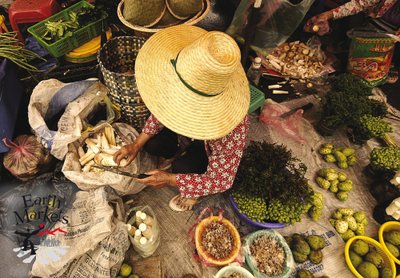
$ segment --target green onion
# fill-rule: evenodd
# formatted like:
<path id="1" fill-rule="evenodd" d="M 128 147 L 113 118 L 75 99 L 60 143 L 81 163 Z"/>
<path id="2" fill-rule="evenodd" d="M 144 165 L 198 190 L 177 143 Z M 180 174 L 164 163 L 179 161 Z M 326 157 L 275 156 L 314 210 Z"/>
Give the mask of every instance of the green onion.
<path id="1" fill-rule="evenodd" d="M 30 60 L 37 58 L 42 60 L 46 60 L 41 57 L 35 53 L 31 51 L 24 48 L 22 43 L 16 38 L 16 32 L 10 32 L 6 33 L 0 33 L 0 56 L 9 60 L 13 62 L 22 68 L 28 71 L 35 72 L 42 72 L 34 66 L 29 63 Z"/>

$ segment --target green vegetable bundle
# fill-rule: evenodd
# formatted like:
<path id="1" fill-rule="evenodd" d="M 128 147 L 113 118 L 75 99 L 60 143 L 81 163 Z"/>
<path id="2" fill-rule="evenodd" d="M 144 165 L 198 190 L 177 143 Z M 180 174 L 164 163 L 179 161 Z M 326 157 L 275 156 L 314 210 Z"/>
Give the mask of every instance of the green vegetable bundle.
<path id="1" fill-rule="evenodd" d="M 29 63 L 31 60 L 38 59 L 45 60 L 39 56 L 35 53 L 29 50 L 25 49 L 22 43 L 20 43 L 16 36 L 16 32 L 10 32 L 6 33 L 0 33 L 0 58 L 2 57 L 7 59 L 13 62 L 23 69 L 33 72 L 37 72 L 41 71 Z"/>
<path id="2" fill-rule="evenodd" d="M 338 91 L 345 92 L 359 96 L 367 96 L 372 95 L 372 89 L 367 85 L 365 81 L 364 81 L 358 76 L 347 73 L 346 73 L 333 77 L 330 83 L 331 83 L 333 90 Z"/>
<path id="3" fill-rule="evenodd" d="M 265 221 L 278 222 L 296 222 L 301 220 L 301 214 L 307 212 L 310 207 L 311 197 L 313 193 L 304 176 L 306 171 L 306 166 L 297 159 L 293 157 L 291 152 L 282 145 L 271 144 L 264 142 L 252 142 L 244 152 L 233 187 L 233 193 L 232 195 L 240 210 L 254 220 L 261 222 Z"/>
<path id="4" fill-rule="evenodd" d="M 400 170 L 400 147 L 388 146 L 390 147 L 374 148 L 372 151 L 370 155 L 370 164 L 373 170 L 380 172 L 393 172 L 393 173 L 399 170 Z"/>
<path id="5" fill-rule="evenodd" d="M 376 117 L 383 116 L 387 113 L 387 108 L 384 103 L 374 100 L 368 98 L 367 93 L 361 93 L 362 89 L 358 89 L 353 91 L 350 89 L 343 89 L 344 85 L 340 85 L 338 82 L 333 82 L 333 89 L 323 98 L 322 105 L 321 119 L 317 127 L 318 131 L 323 135 L 332 135 L 335 130 L 346 126 L 353 128 L 359 126 L 360 118 L 365 115 L 368 114 Z M 360 87 L 364 86 L 361 80 L 355 78 L 352 86 L 356 86 Z M 351 86 L 346 83 L 345 82 L 346 86 Z"/>
<path id="6" fill-rule="evenodd" d="M 375 117 L 371 115 L 367 114 L 361 117 L 359 123 L 357 127 L 353 129 L 356 139 L 363 140 L 367 140 L 372 138 L 376 138 L 381 139 L 389 146 L 394 146 L 397 144 L 393 140 L 387 133 L 392 133 L 393 129 L 389 122 L 384 121 L 381 117 Z"/>

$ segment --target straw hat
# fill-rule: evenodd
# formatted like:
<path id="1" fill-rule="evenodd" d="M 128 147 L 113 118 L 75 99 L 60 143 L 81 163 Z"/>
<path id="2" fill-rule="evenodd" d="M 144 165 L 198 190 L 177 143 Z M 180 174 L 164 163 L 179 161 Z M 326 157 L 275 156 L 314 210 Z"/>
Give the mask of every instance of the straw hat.
<path id="1" fill-rule="evenodd" d="M 166 8 L 166 4 L 164 1 L 156 0 L 136 1 L 138 0 L 125 0 L 123 14 L 126 20 L 132 23 L 145 27 L 150 27 L 154 25 L 159 22 L 163 15 Z"/>
<path id="2" fill-rule="evenodd" d="M 154 114 L 163 125 L 177 133 L 197 140 L 208 140 L 220 138 L 231 132 L 243 119 L 248 111 L 250 98 L 249 85 L 244 71 L 240 63 L 240 51 L 234 40 L 226 34 L 221 32 L 208 32 L 198 27 L 185 25 L 179 25 L 161 30 L 148 39 L 140 50 L 138 54 L 135 66 L 135 76 L 138 89 L 141 96 L 148 109 Z"/>

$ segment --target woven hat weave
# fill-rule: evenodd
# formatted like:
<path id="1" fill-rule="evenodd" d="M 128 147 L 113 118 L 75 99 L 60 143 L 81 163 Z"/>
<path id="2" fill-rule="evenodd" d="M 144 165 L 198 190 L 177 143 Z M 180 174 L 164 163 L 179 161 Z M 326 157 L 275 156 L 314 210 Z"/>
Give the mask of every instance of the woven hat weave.
<path id="1" fill-rule="evenodd" d="M 145 104 L 163 125 L 177 133 L 197 140 L 208 140 L 220 138 L 231 132 L 243 119 L 248 111 L 250 98 L 249 85 L 244 71 L 240 63 L 240 51 L 234 40 L 225 33 L 213 31 L 208 32 L 196 26 L 179 25 L 161 30 L 147 40 L 139 52 L 135 66 L 135 74 L 138 90 Z"/>

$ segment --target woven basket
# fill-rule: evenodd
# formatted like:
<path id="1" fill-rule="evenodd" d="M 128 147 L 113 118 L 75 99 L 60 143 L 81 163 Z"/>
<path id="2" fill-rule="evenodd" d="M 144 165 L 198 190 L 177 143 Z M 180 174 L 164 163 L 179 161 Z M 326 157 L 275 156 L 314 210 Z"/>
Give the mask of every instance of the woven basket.
<path id="1" fill-rule="evenodd" d="M 97 58 L 104 78 L 104 81 L 109 90 L 108 94 L 112 102 L 120 111 L 122 121 L 131 125 L 137 130 L 141 131 L 150 113 L 139 94 L 136 84 L 134 70 L 135 61 L 139 50 L 145 42 L 145 39 L 131 36 L 121 36 L 109 40 L 100 50 Z"/>
<path id="2" fill-rule="evenodd" d="M 163 29 L 164 28 L 153 28 L 149 27 L 149 28 L 137 25 L 135 25 L 126 20 L 123 15 L 123 10 L 124 0 L 122 0 L 119 4 L 117 9 L 117 13 L 118 17 L 123 24 L 129 28 L 134 30 L 136 35 L 145 37 L 149 37 L 153 34 Z M 210 10 L 210 0 L 203 0 L 203 10 L 197 14 L 182 23 L 182 24 L 193 25 L 197 24 L 200 21 L 207 15 Z"/>

